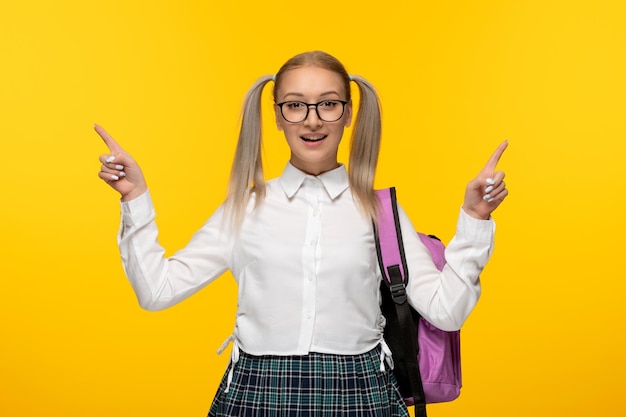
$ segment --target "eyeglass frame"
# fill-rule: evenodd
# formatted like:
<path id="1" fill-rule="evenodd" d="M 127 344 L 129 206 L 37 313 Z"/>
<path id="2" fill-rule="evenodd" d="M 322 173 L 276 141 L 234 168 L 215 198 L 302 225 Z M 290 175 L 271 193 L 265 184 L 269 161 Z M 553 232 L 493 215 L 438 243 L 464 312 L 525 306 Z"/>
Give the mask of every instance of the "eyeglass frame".
<path id="1" fill-rule="evenodd" d="M 318 118 L 323 121 L 329 123 L 335 122 L 341 119 L 345 113 L 345 106 L 350 102 L 345 100 L 331 99 L 326 99 L 316 103 L 307 103 L 302 101 L 294 100 L 290 100 L 279 103 L 274 103 L 279 107 L 281 115 L 284 120 L 289 123 L 295 124 L 302 123 L 308 118 L 311 106 L 315 106 L 315 112 Z M 300 103 L 305 105 L 307 109 L 306 113 L 303 119 L 298 122 L 294 122 L 287 120 L 283 112 L 283 105 L 289 103 Z M 331 121 L 323 119 L 320 115 L 318 108 L 319 105 L 325 102 L 330 102 L 338 102 L 342 104 L 342 112 L 340 116 L 336 119 Z"/>

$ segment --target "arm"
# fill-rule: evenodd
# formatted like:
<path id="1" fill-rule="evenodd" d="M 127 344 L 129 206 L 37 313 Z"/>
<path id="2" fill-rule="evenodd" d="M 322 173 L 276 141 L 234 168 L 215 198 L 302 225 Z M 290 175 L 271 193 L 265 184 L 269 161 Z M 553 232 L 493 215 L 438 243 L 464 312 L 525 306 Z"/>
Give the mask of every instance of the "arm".
<path id="1" fill-rule="evenodd" d="M 441 329 L 450 331 L 459 329 L 477 303 L 481 290 L 479 276 L 487 262 L 493 249 L 493 239 L 496 224 L 491 220 L 477 220 L 461 211 L 457 224 L 456 234 L 446 248 L 445 255 L 447 263 L 441 273 L 436 267 L 428 250 L 422 243 L 404 211 L 398 207 L 409 274 L 409 281 L 407 292 L 410 304 L 427 320 Z"/>
<path id="2" fill-rule="evenodd" d="M 230 237 L 222 226 L 222 207 L 217 211 L 194 235 L 188 244 L 169 258 L 165 258 L 165 251 L 158 241 L 158 231 L 155 221 L 155 213 L 149 191 L 129 202 L 122 202 L 122 218 L 118 238 L 118 242 L 125 272 L 135 292 L 142 307 L 149 310 L 160 310 L 171 306 L 183 300 L 201 289 L 227 270 L 232 244 Z"/>
<path id="3" fill-rule="evenodd" d="M 502 202 L 508 194 L 504 181 L 504 173 L 495 169 L 502 154 L 509 144 L 505 141 L 495 151 L 477 177 L 468 183 L 465 194 L 465 200 L 457 223 L 456 234 L 446 248 L 445 255 L 447 263 L 442 272 L 437 270 L 427 250 L 422 244 L 406 214 L 399 208 L 400 218 L 409 272 L 408 297 L 413 307 L 429 321 L 443 330 L 454 330 L 459 329 L 478 301 L 481 289 L 479 276 L 490 257 L 493 247 L 495 224 L 491 218 L 491 214 Z"/>
<path id="4" fill-rule="evenodd" d="M 159 310 L 175 304 L 202 288 L 226 270 L 231 246 L 230 239 L 221 228 L 222 210 L 218 210 L 194 236 L 187 246 L 169 258 L 165 258 L 165 251 L 158 241 L 158 231 L 155 220 L 156 215 L 143 173 L 133 158 L 100 126 L 94 127 L 111 152 L 100 156 L 101 168 L 98 176 L 120 194 L 122 217 L 118 237 L 118 242 L 125 272 L 143 308 L 151 310 Z"/>

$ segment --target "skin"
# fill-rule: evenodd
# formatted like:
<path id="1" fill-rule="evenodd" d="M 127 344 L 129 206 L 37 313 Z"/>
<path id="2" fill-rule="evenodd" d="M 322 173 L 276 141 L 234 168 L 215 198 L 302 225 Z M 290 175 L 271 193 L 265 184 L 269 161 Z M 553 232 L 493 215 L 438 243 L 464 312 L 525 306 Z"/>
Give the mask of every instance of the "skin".
<path id="1" fill-rule="evenodd" d="M 98 134 L 102 138 L 109 150 L 109 154 L 100 155 L 99 159 L 102 164 L 98 176 L 115 190 L 120 193 L 122 201 L 129 201 L 139 196 L 148 190 L 147 185 L 143 174 L 139 166 L 131 156 L 126 152 L 122 148 L 102 127 L 95 125 L 94 129 Z"/>
<path id="2" fill-rule="evenodd" d="M 275 106 L 277 128 L 283 132 L 291 151 L 290 161 L 296 168 L 313 175 L 317 175 L 340 166 L 337 159 L 338 148 L 345 128 L 351 125 L 352 117 L 352 102 L 346 105 L 344 115 L 338 121 L 329 123 L 320 120 L 312 107 L 305 121 L 296 124 L 287 122 L 283 119 L 278 106 Z M 346 95 L 338 74 L 322 68 L 309 66 L 290 70 L 284 74 L 278 87 L 276 102 L 295 100 L 307 103 L 316 103 L 325 99 L 345 99 Z M 100 156 L 101 168 L 98 176 L 120 194 L 122 201 L 129 201 L 146 192 L 148 188 L 143 174 L 138 164 L 102 127 L 96 125 L 95 130 L 109 148 L 109 153 Z M 504 181 L 505 173 L 497 170 L 497 164 L 508 145 L 507 140 L 499 145 L 477 176 L 469 182 L 466 188 L 463 209 L 469 215 L 477 219 L 487 220 L 508 194 Z"/>
<path id="3" fill-rule="evenodd" d="M 501 171 L 496 170 L 497 165 L 503 153 L 508 146 L 508 141 L 504 141 L 498 147 L 489 159 L 485 166 L 474 179 L 469 182 L 466 188 L 463 210 L 469 215 L 475 218 L 483 220 L 489 219 L 491 214 L 502 202 L 508 194 L 504 181 L 505 174 Z"/>
<path id="4" fill-rule="evenodd" d="M 340 166 L 337 159 L 338 148 L 345 128 L 350 126 L 352 118 L 352 102 L 346 105 L 342 118 L 334 122 L 325 122 L 319 119 L 315 110 L 311 107 L 307 117 L 302 123 L 288 123 L 281 115 L 279 107 L 275 105 L 276 121 L 277 126 L 284 134 L 291 151 L 290 163 L 297 168 L 312 175 L 317 175 Z M 290 70 L 284 73 L 277 90 L 276 99 L 278 103 L 289 100 L 294 101 L 302 101 L 306 103 L 317 103 L 325 99 L 332 99 L 345 100 L 347 96 L 344 90 L 342 80 L 338 74 L 322 68 L 310 66 Z"/>

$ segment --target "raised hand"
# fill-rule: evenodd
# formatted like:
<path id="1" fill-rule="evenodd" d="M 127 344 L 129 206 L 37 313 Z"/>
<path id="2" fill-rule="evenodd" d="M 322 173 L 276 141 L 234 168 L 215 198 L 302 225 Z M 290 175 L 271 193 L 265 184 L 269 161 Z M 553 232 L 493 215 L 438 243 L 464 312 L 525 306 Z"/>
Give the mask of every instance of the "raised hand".
<path id="1" fill-rule="evenodd" d="M 504 141 L 495 151 L 477 177 L 468 183 L 466 190 L 463 208 L 466 213 L 473 217 L 486 220 L 490 218 L 491 213 L 499 206 L 508 194 L 504 181 L 505 174 L 501 171 L 496 171 L 497 164 L 508 145 L 508 141 Z"/>
<path id="2" fill-rule="evenodd" d="M 120 193 L 123 201 L 129 201 L 137 197 L 147 191 L 147 186 L 142 172 L 140 168 L 133 158 L 126 152 L 122 148 L 102 127 L 95 125 L 94 128 L 98 135 L 103 139 L 109 150 L 109 154 L 100 155 L 99 159 L 102 164 L 100 172 L 98 173 L 99 177 L 114 189 Z"/>

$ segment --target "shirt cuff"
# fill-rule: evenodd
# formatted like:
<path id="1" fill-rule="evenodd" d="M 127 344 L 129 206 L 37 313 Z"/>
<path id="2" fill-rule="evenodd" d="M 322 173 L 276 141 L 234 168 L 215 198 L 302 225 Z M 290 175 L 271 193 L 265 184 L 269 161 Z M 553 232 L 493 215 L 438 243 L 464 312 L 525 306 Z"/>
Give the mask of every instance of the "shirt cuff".
<path id="1" fill-rule="evenodd" d="M 489 243 L 493 241 L 493 237 L 495 232 L 495 221 L 490 216 L 490 219 L 486 220 L 477 219 L 469 215 L 461 208 L 461 212 L 458 218 L 456 236 L 464 240 Z"/>
<path id="2" fill-rule="evenodd" d="M 130 226 L 135 224 L 144 223 L 148 220 L 152 219 L 154 215 L 154 207 L 149 190 L 138 196 L 138 197 L 126 202 L 120 201 L 121 209 L 122 223 L 127 226 Z"/>

